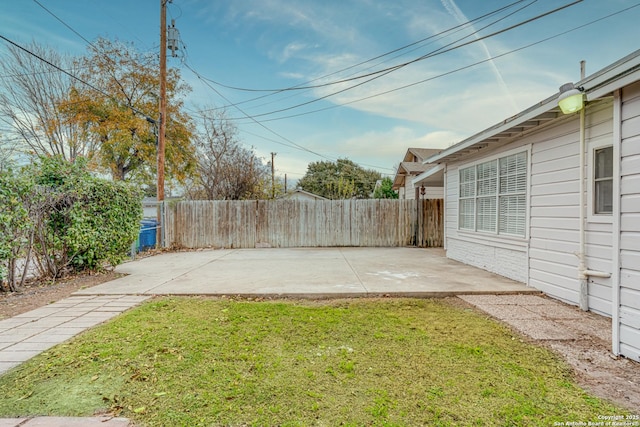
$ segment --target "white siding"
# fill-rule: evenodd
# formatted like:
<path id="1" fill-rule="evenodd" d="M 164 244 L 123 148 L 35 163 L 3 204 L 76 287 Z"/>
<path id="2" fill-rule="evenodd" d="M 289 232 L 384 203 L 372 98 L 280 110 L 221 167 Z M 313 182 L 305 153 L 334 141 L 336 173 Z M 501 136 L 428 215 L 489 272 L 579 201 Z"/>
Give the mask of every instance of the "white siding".
<path id="1" fill-rule="evenodd" d="M 407 179 L 407 183 L 405 187 L 399 187 L 399 199 L 407 199 L 414 200 L 415 196 L 416 190 L 411 182 L 412 177 Z M 444 199 L 444 187 L 425 187 L 425 195 L 420 197 L 423 199 Z"/>
<path id="2" fill-rule="evenodd" d="M 564 122 L 535 135 L 532 144 L 529 273 L 529 284 L 552 296 L 573 304 L 578 304 L 579 298 L 578 294 L 579 286 L 578 272 L 580 196 L 579 169 L 579 116 L 576 114 Z M 589 269 L 612 273 L 612 227 L 610 217 L 608 222 L 596 222 L 590 220 L 586 221 L 586 264 Z M 612 144 L 613 110 L 611 102 L 599 102 L 586 109 L 585 134 L 587 149 L 598 144 Z M 611 316 L 611 279 L 589 278 L 589 309 L 607 315 Z M 590 180 L 587 180 L 587 199 L 591 197 Z M 587 168 L 593 167 L 588 163 Z"/>
<path id="3" fill-rule="evenodd" d="M 622 106 L 620 183 L 621 195 L 620 216 L 620 307 L 619 326 L 620 354 L 633 359 L 640 361 L 640 184 L 640 82 L 626 88 L 622 92 Z"/>
<path id="4" fill-rule="evenodd" d="M 463 163 L 452 163 L 447 166 L 446 209 L 446 250 L 449 257 L 526 283 L 554 297 L 575 305 L 579 302 L 579 275 L 578 270 L 580 197 L 579 168 L 579 122 L 577 114 L 501 148 L 489 151 L 482 156 L 466 158 Z M 498 155 L 503 152 L 514 150 L 518 147 L 530 147 L 528 239 L 517 239 L 458 231 L 458 170 L 469 162 Z M 592 222 L 588 221 L 586 225 L 586 259 L 588 268 L 609 273 L 612 269 L 612 223 Z M 594 141 L 599 143 L 612 140 L 612 102 L 601 102 L 590 106 L 586 113 L 586 140 L 588 148 Z M 611 286 L 610 279 L 589 278 L 589 302 L 591 310 L 611 316 Z"/>
<path id="5" fill-rule="evenodd" d="M 444 188 L 442 187 L 425 187 L 425 195 L 421 198 L 428 199 L 443 199 L 444 197 Z"/>
<path id="6" fill-rule="evenodd" d="M 404 196 L 399 198 L 411 200 L 415 199 L 415 189 L 410 181 L 414 178 L 409 176 L 405 178 L 405 184 L 401 189 L 402 192 Z"/>
<path id="7" fill-rule="evenodd" d="M 593 192 L 593 162 L 592 153 L 595 148 L 613 144 L 613 101 L 599 101 L 596 107 L 586 117 L 586 142 L 588 153 L 587 157 L 588 161 L 587 202 L 586 245 L 586 264 L 589 269 L 609 273 L 613 272 L 612 258 L 613 254 L 613 236 L 612 215 L 605 216 L 602 220 L 592 215 L 593 207 L 592 201 L 594 197 Z M 589 310 L 611 317 L 612 313 L 612 287 L 611 278 L 600 278 L 590 277 L 588 283 L 589 294 L 588 298 Z"/>
<path id="8" fill-rule="evenodd" d="M 579 124 L 576 116 L 572 119 L 534 135 L 531 158 L 530 219 L 529 284 L 549 295 L 574 304 L 578 303 L 578 259 L 576 255 L 579 250 Z"/>

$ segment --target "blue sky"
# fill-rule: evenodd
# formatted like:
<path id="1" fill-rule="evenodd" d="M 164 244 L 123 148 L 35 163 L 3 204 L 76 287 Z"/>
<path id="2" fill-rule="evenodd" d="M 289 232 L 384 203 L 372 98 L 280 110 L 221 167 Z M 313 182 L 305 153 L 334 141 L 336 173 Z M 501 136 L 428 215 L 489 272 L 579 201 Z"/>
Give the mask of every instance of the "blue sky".
<path id="1" fill-rule="evenodd" d="M 179 56 L 168 60 L 168 66 L 180 68 L 184 80 L 193 88 L 186 101 L 189 112 L 226 106 L 228 116 L 237 123 L 243 142 L 267 160 L 274 151 L 277 174 L 293 181 L 303 177 L 309 162 L 346 157 L 366 167 L 391 175 L 409 147 L 444 148 L 513 115 L 558 91 L 560 84 L 579 80 L 579 61 L 587 60 L 587 76 L 639 48 L 640 32 L 640 0 L 587 0 L 522 25 L 516 25 L 573 2 L 569 0 L 512 1 L 476 0 L 174 0 L 168 4 L 168 21 L 174 18 L 181 37 Z M 62 52 L 76 54 L 87 52 L 86 43 L 39 5 L 43 6 L 91 42 L 99 37 L 133 42 L 140 51 L 157 51 L 159 44 L 159 0 L 0 0 L 0 34 L 22 45 L 35 41 Z M 409 62 L 428 54 L 428 58 L 367 78 L 338 82 Z M 255 92 L 237 89 L 281 89 L 324 84 L 328 85 L 306 89 L 275 92 Z M 415 45 L 372 61 L 368 60 L 411 44 Z M 469 24 L 473 20 L 514 3 L 511 7 Z M 0 61 L 7 46 L 0 40 Z"/>

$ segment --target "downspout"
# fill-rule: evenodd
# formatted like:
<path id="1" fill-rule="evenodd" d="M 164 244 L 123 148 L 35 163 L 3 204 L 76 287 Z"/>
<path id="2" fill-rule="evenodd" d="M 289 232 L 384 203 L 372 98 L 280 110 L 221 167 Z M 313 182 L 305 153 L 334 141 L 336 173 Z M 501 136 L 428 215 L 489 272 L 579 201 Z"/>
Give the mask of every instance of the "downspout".
<path id="1" fill-rule="evenodd" d="M 586 191 L 585 179 L 585 108 L 580 109 L 579 130 L 579 183 L 579 251 L 578 255 L 579 261 L 578 271 L 579 275 L 579 308 L 588 312 L 588 280 L 585 256 L 586 241 L 585 218 L 585 189 Z"/>
<path id="2" fill-rule="evenodd" d="M 444 190 L 443 199 L 443 212 L 442 216 L 443 236 L 443 248 L 446 252 L 447 248 L 447 227 L 448 225 L 446 221 L 446 215 L 447 203 L 448 203 L 446 195 L 447 195 L 448 175 L 448 163 L 445 163 L 444 167 L 443 176 L 443 192 Z"/>
<path id="3" fill-rule="evenodd" d="M 614 94 L 613 109 L 613 121 L 614 167 L 613 171 L 614 175 L 613 196 L 613 223 L 612 232 L 613 236 L 612 247 L 613 256 L 612 263 L 612 337 L 612 351 L 615 356 L 620 355 L 620 251 L 621 241 L 620 207 L 621 193 L 620 185 L 621 175 L 621 109 L 621 93 L 618 89 Z"/>
<path id="4" fill-rule="evenodd" d="M 579 251 L 578 255 L 579 261 L 578 271 L 579 285 L 579 307 L 584 311 L 589 311 L 588 294 L 588 277 L 610 278 L 612 274 L 599 271 L 589 270 L 586 265 L 586 226 L 585 222 L 586 212 L 585 196 L 586 192 L 585 171 L 587 166 L 586 161 L 585 114 L 586 106 L 580 110 L 579 128 L 579 145 L 580 149 L 579 162 L 579 178 L 580 182 L 579 207 Z M 585 79 L 585 61 L 581 61 L 581 80 Z"/>

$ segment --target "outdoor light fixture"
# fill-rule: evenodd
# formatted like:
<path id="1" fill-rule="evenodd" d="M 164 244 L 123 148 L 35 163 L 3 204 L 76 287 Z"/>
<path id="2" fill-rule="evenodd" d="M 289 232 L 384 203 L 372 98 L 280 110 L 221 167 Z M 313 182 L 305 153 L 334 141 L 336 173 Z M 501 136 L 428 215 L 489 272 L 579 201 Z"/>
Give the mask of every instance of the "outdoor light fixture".
<path id="1" fill-rule="evenodd" d="M 581 110 L 584 106 L 584 95 L 580 88 L 575 88 L 574 83 L 565 83 L 560 88 L 560 94 L 558 98 L 558 105 L 564 114 L 568 114 L 576 112 Z"/>

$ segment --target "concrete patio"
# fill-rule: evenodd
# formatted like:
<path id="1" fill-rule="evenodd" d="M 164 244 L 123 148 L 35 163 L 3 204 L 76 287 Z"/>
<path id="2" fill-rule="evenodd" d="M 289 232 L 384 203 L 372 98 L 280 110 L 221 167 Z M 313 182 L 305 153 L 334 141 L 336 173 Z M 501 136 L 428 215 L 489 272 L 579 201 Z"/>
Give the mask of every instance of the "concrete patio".
<path id="1" fill-rule="evenodd" d="M 206 250 L 168 253 L 145 258 L 118 266 L 116 271 L 128 275 L 107 283 L 79 291 L 74 295 L 234 295 L 258 297 L 307 297 L 312 298 L 353 297 L 383 295 L 413 297 L 430 297 L 475 294 L 535 293 L 539 292 L 523 284 L 446 258 L 441 248 L 347 248 L 234 249 Z"/>

